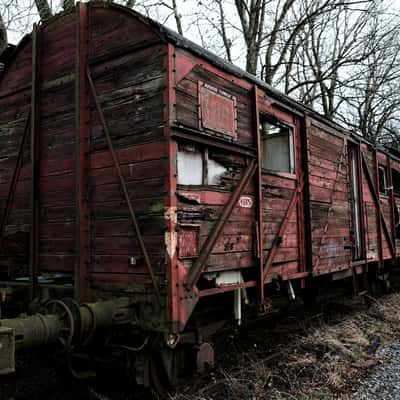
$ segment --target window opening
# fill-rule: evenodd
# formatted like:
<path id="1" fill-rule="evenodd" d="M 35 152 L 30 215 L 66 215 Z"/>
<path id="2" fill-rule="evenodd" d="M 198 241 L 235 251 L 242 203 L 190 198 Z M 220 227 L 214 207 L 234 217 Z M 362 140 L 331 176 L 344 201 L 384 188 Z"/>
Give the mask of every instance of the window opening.
<path id="1" fill-rule="evenodd" d="M 177 166 L 178 174 L 177 183 L 184 185 L 201 185 L 203 182 L 203 156 L 199 149 L 194 146 L 183 146 L 185 147 L 180 147 L 177 156 Z"/>
<path id="2" fill-rule="evenodd" d="M 354 242 L 353 253 L 353 259 L 356 260 L 361 258 L 362 252 L 362 236 L 361 213 L 361 205 L 360 201 L 359 185 L 360 179 L 358 165 L 359 161 L 359 157 L 358 152 L 356 147 L 350 146 L 349 151 L 350 149 L 351 176 L 351 187 L 352 199 L 353 219 Z"/>
<path id="3" fill-rule="evenodd" d="M 179 145 L 177 160 L 177 172 L 178 174 L 177 183 L 183 185 L 205 185 L 216 186 L 221 184 L 222 178 L 227 171 L 227 168 L 211 157 L 207 148 L 200 148 L 196 146 L 186 145 Z"/>
<path id="4" fill-rule="evenodd" d="M 400 172 L 394 169 L 391 170 L 392 174 L 392 179 L 393 189 L 394 193 L 399 194 L 400 194 Z"/>
<path id="5" fill-rule="evenodd" d="M 262 167 L 267 170 L 279 172 L 291 173 L 295 173 L 294 152 L 293 129 L 289 126 L 277 122 L 273 122 L 261 116 L 260 121 L 260 127 L 262 150 Z"/>
<path id="6" fill-rule="evenodd" d="M 386 167 L 382 166 L 379 166 L 378 170 L 379 178 L 379 192 L 382 194 L 386 195 L 387 193 L 387 171 Z"/>
<path id="7" fill-rule="evenodd" d="M 220 185 L 221 181 L 221 179 L 226 172 L 228 170 L 224 166 L 211 158 L 210 159 L 207 155 L 207 184 L 210 185 Z"/>
<path id="8" fill-rule="evenodd" d="M 395 222 L 395 237 L 396 239 L 400 239 L 400 222 L 399 209 L 398 207 L 394 207 L 395 215 L 394 214 Z"/>

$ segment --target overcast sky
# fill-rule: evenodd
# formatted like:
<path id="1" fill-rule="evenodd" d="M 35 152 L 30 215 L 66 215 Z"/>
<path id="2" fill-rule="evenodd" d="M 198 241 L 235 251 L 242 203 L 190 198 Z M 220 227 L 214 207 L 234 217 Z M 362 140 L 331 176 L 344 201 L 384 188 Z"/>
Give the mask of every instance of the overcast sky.
<path id="1" fill-rule="evenodd" d="M 8 39 L 10 43 L 17 44 L 24 34 L 29 33 L 32 28 L 32 24 L 38 20 L 38 16 L 32 0 L 0 0 L 1 12 L 6 22 L 10 21 L 8 32 Z M 218 45 L 212 36 L 205 36 L 202 43 L 199 33 L 199 27 L 193 21 L 198 18 L 194 14 L 199 0 L 177 0 L 178 8 L 182 15 L 182 20 L 185 36 L 203 46 L 208 46 L 208 49 L 219 55 L 223 56 L 224 52 L 224 48 L 218 48 Z M 166 7 L 152 7 L 149 15 L 153 18 L 173 29 L 176 30 L 175 20 L 171 14 L 167 12 Z M 232 37 L 233 41 L 232 53 L 234 62 L 240 67 L 244 68 L 243 43 L 239 40 L 235 41 L 235 34 L 233 29 L 230 33 Z M 241 25 L 237 19 L 233 3 L 234 0 L 226 0 L 224 12 L 232 24 L 237 26 Z M 386 5 L 388 13 L 400 13 L 400 0 L 382 0 L 382 3 Z M 14 9 L 4 6 L 4 4 L 13 4 L 14 1 L 18 3 L 18 12 Z M 61 0 L 49 0 L 53 5 L 54 8 L 60 7 Z M 141 0 L 145 2 L 157 3 L 155 0 Z M 241 35 L 237 34 L 238 38 Z M 203 34 L 205 30 L 203 27 Z"/>

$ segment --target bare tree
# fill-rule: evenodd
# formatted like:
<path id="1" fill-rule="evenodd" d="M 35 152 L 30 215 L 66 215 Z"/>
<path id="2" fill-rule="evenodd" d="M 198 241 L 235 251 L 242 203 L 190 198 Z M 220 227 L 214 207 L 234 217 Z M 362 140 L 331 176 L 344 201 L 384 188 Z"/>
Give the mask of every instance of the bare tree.
<path id="1" fill-rule="evenodd" d="M 232 0 L 205 0 L 199 2 L 197 8 L 186 17 L 189 23 L 185 24 L 191 27 L 195 27 L 194 33 L 203 47 L 215 53 L 231 62 L 238 61 L 233 55 L 233 50 L 235 39 L 235 34 L 240 32 L 239 36 L 241 36 L 241 30 L 232 23 L 232 16 L 230 11 L 235 8 L 234 4 L 230 2 Z M 188 33 L 190 35 L 190 28 Z"/>
<path id="2" fill-rule="evenodd" d="M 0 13 L 0 55 L 6 48 L 8 43 L 7 36 L 7 32 L 6 27 L 2 16 Z"/>
<path id="3" fill-rule="evenodd" d="M 127 7 L 132 9 L 135 8 L 136 4 L 136 0 L 127 0 L 125 4 L 126 6 Z"/>
<path id="4" fill-rule="evenodd" d="M 52 14 L 52 12 L 49 4 L 47 0 L 35 0 L 35 4 L 41 20 L 44 21 L 46 21 L 51 18 Z"/>
<path id="5" fill-rule="evenodd" d="M 265 9 L 267 0 L 235 0 L 236 9 L 240 20 L 242 31 L 247 53 L 246 56 L 246 71 L 255 75 L 257 71 L 257 64 L 264 35 L 264 27 Z M 289 2 L 293 3 L 294 0 L 286 0 L 285 4 Z M 219 8 L 223 11 L 223 6 Z M 221 14 L 221 19 L 224 17 Z"/>
<path id="6" fill-rule="evenodd" d="M 343 90 L 341 95 L 346 111 L 340 116 L 342 121 L 353 130 L 361 134 L 372 142 L 392 140 L 400 141 L 400 99 L 398 94 L 400 90 L 400 44 L 398 39 L 400 35 L 400 27 L 392 18 L 385 21 L 382 14 L 376 13 L 371 19 L 370 27 L 365 44 L 368 50 L 368 57 L 358 65 L 354 67 L 354 74 L 356 78 Z"/>
<path id="7" fill-rule="evenodd" d="M 390 24 L 384 14 L 381 0 L 116 0 L 125 5 L 173 27 L 181 34 L 194 37 L 205 47 L 232 62 L 240 62 L 251 74 L 257 74 L 264 80 L 319 111 L 329 118 L 337 120 L 375 140 L 385 134 L 393 136 L 400 123 L 398 100 L 399 84 L 398 27 L 400 18 L 393 16 Z M 10 17 L 29 24 L 32 20 L 31 15 L 39 15 L 44 22 L 60 9 L 69 10 L 74 6 L 74 0 L 63 0 L 57 8 L 48 0 L 36 0 L 30 3 L 38 12 L 27 7 L 25 13 L 21 13 L 23 0 L 0 0 L 9 14 L 5 20 L 5 25 L 8 29 Z M 27 29 L 14 28 L 14 32 Z"/>
<path id="8" fill-rule="evenodd" d="M 219 27 L 218 31 L 222 39 L 226 53 L 228 61 L 232 63 L 232 56 L 231 52 L 232 42 L 230 38 L 229 38 L 227 34 L 226 23 L 226 18 L 224 10 L 224 8 L 222 0 L 216 0 L 216 1 L 218 5 L 220 17 L 219 20 Z"/>
<path id="9" fill-rule="evenodd" d="M 308 40 L 304 41 L 302 49 L 307 59 L 311 75 L 309 81 L 319 86 L 316 95 L 321 105 L 323 114 L 328 118 L 332 119 L 335 115 L 341 102 L 337 95 L 339 87 L 346 84 L 346 80 L 351 79 L 347 76 L 352 67 L 368 57 L 368 50 L 365 46 L 365 36 L 364 31 L 371 15 L 366 11 L 362 10 L 356 15 L 347 8 L 340 8 L 323 14 L 317 21 L 312 20 L 308 23 L 306 36 Z M 287 92 L 292 93 L 300 85 L 305 83 L 301 81 Z"/>
<path id="10" fill-rule="evenodd" d="M 280 79 L 279 74 L 283 72 L 287 74 L 291 67 L 291 63 L 296 62 L 296 53 L 303 50 L 299 47 L 304 40 L 304 30 L 309 30 L 311 25 L 315 30 L 317 35 L 321 30 L 326 31 L 325 24 L 330 22 L 331 18 L 338 12 L 358 12 L 351 7 L 356 6 L 359 12 L 363 12 L 365 7 L 374 2 L 376 0 L 304 0 L 292 3 L 287 0 L 281 8 L 276 10 L 271 30 L 267 34 L 265 40 L 266 46 L 262 76 L 265 81 L 271 84 Z M 289 85 L 286 85 L 287 90 Z"/>
<path id="11" fill-rule="evenodd" d="M 181 16 L 179 12 L 176 0 L 172 0 L 172 9 L 176 23 L 177 29 L 179 33 L 179 34 L 183 35 L 183 31 L 182 27 Z"/>
<path id="12" fill-rule="evenodd" d="M 179 34 L 183 35 L 182 16 L 179 11 L 177 0 L 156 1 L 148 0 L 125 0 L 121 3 L 128 7 L 134 9 L 147 15 L 158 20 L 162 19 L 161 22 L 166 23 L 169 18 L 173 16 L 175 20 L 176 28 Z M 165 11 L 166 15 L 162 12 Z"/>
<path id="13" fill-rule="evenodd" d="M 73 9 L 75 5 L 75 4 L 74 0 L 63 0 L 63 10 L 65 11 L 69 11 Z"/>

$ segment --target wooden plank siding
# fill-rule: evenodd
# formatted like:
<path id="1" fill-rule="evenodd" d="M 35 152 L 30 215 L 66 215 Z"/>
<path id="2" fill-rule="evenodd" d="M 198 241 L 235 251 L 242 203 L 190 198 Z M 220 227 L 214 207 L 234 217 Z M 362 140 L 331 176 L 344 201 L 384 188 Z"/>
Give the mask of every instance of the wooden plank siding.
<path id="1" fill-rule="evenodd" d="M 353 239 L 351 231 L 351 208 L 349 188 L 348 154 L 346 142 L 343 137 L 333 135 L 317 126 L 311 125 L 307 131 L 308 147 L 308 164 L 310 199 L 312 245 L 313 275 L 320 275 L 349 268 L 352 256 L 351 249 Z"/>
<path id="2" fill-rule="evenodd" d="M 242 82 L 232 82 L 198 58 L 180 49 L 175 49 L 176 70 L 175 79 L 175 91 L 176 101 L 174 126 L 180 126 L 210 137 L 229 140 L 229 137 L 208 129 L 204 130 L 201 126 L 199 120 L 199 83 L 221 90 L 228 95 L 234 96 L 236 100 L 237 124 L 237 141 L 233 142 L 244 146 L 255 147 L 255 139 L 253 129 L 253 122 L 252 95 L 251 86 Z M 191 226 L 198 226 L 195 239 L 197 251 L 201 250 L 202 246 L 220 217 L 225 205 L 228 201 L 231 193 L 238 184 L 246 165 L 246 157 L 239 155 L 233 155 L 217 147 L 201 146 L 197 149 L 202 152 L 207 148 L 209 158 L 213 159 L 226 169 L 218 185 L 183 185 L 178 182 L 177 193 L 177 208 L 178 238 L 183 236 Z M 255 219 L 255 188 L 253 182 L 245 188 L 242 195 L 251 198 L 251 208 L 244 208 L 237 203 L 222 232 L 215 244 L 210 255 L 207 260 L 204 272 L 208 274 L 230 270 L 242 269 L 251 270 L 254 277 L 257 262 L 255 251 L 256 242 L 255 237 L 256 228 Z M 191 256 L 184 255 L 185 251 L 179 247 L 186 243 L 178 239 L 178 262 L 184 264 L 188 270 L 196 258 L 196 252 Z M 200 287 L 206 283 L 199 280 Z M 185 143 L 178 140 L 178 146 Z"/>
<path id="3" fill-rule="evenodd" d="M 163 61 L 166 54 L 166 46 L 150 28 L 139 20 L 117 10 L 105 8 L 101 4 L 91 6 L 89 24 L 88 63 L 127 187 L 141 228 L 144 241 L 155 271 L 163 277 L 165 217 L 164 204 L 166 169 L 165 140 L 163 134 L 163 95 L 165 88 L 165 69 Z M 75 187 L 76 183 L 75 164 L 75 81 L 74 77 L 76 53 L 76 14 L 72 13 L 64 17 L 54 19 L 40 30 L 40 57 L 42 61 L 40 72 L 41 85 L 40 138 L 41 142 L 39 192 L 40 215 L 39 234 L 39 257 L 40 273 L 73 272 L 75 263 L 75 234 L 76 224 Z M 110 277 L 114 288 L 125 288 L 128 278 L 122 274 L 136 275 L 138 284 L 149 281 L 143 259 L 122 193 L 119 181 L 92 96 L 89 94 L 90 149 L 87 155 L 89 167 L 88 175 L 89 245 L 90 260 L 88 281 L 96 288 Z M 31 48 L 29 40 L 6 71 L 6 78 L 0 82 L 0 105 L 12 102 L 13 107 L 2 107 L 0 111 L 0 137 L 2 157 L 0 161 L 0 211 L 4 210 L 25 119 L 29 110 L 30 94 L 22 88 L 30 84 Z M 24 276 L 27 272 L 28 248 L 30 225 L 30 153 L 28 141 L 10 215 L 5 230 L 4 251 L 0 256 L 0 264 L 6 267 L 12 277 Z M 114 18 L 116 24 L 110 31 L 108 22 Z M 16 90 L 20 92 L 7 94 Z"/>
<path id="4" fill-rule="evenodd" d="M 204 131 L 199 125 L 199 96 L 198 81 L 222 90 L 236 98 L 237 110 L 237 140 L 232 143 L 255 148 L 258 132 L 254 130 L 253 89 L 246 83 L 221 72 L 185 51 L 178 49 L 176 53 L 177 72 L 176 97 L 176 125 L 213 137 L 220 137 L 221 135 L 210 130 Z M 213 155 L 228 169 L 219 186 L 178 186 L 178 224 L 182 225 L 199 224 L 199 249 L 221 213 L 230 193 L 237 184 L 244 168 L 244 156 L 228 156 L 227 151 L 212 149 Z M 207 262 L 205 272 L 211 272 L 240 269 L 246 269 L 246 277 L 256 277 L 258 260 L 256 252 L 257 232 L 255 201 L 255 187 L 253 183 L 244 190 L 243 195 L 252 198 L 252 208 L 241 208 L 239 203 L 234 209 Z M 267 258 L 274 243 L 292 197 L 295 193 L 298 183 L 295 175 L 290 177 L 277 173 L 272 174 L 264 171 L 262 175 L 262 215 L 264 229 L 261 236 L 263 252 L 263 258 Z M 299 251 L 298 228 L 299 220 L 296 209 L 290 217 L 288 226 L 280 240 L 278 248 L 273 258 L 272 265 L 266 281 L 279 276 L 287 279 L 294 273 L 299 272 Z M 269 107 L 270 101 L 264 92 L 260 90 L 258 99 L 261 112 L 273 118 L 279 117 L 293 124 L 293 117 L 288 113 Z M 193 260 L 185 258 L 184 262 L 188 269 Z M 213 194 L 203 199 L 200 194 L 205 191 Z M 215 203 L 209 204 L 210 199 L 214 199 Z M 194 203 L 193 198 L 197 199 Z"/>
<path id="5" fill-rule="evenodd" d="M 367 250 L 366 258 L 370 261 L 379 261 L 380 257 L 378 252 L 382 251 L 383 260 L 392 258 L 391 257 L 388 241 L 383 231 L 383 228 L 379 228 L 380 220 L 376 203 L 375 203 L 373 194 L 367 180 L 365 168 L 364 170 L 363 177 L 363 195 L 365 207 L 365 213 L 364 217 L 366 230 L 365 230 Z M 364 144 L 360 147 L 367 163 L 370 176 L 375 180 L 376 178 L 376 174 L 374 166 L 374 150 L 369 146 Z M 388 195 L 379 192 L 379 188 L 375 188 L 376 193 L 379 193 L 379 202 L 384 218 L 385 222 L 390 231 L 390 208 Z M 378 164 L 386 167 L 386 160 L 382 157 L 381 159 L 378 152 Z M 378 234 L 381 229 L 381 235 Z"/>

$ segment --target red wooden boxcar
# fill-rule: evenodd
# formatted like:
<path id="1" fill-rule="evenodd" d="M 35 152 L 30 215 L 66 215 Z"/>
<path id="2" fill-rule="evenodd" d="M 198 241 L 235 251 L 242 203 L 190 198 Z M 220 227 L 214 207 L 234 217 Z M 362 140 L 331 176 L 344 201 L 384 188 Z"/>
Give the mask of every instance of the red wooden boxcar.
<path id="1" fill-rule="evenodd" d="M 201 342 L 206 328 L 226 320 L 272 310 L 278 285 L 288 298 L 350 276 L 357 292 L 396 261 L 398 253 L 397 229 L 400 200 L 400 160 L 375 147 L 280 93 L 254 77 L 225 62 L 173 32 L 126 8 L 106 3 L 80 3 L 74 12 L 60 15 L 34 28 L 32 35 L 25 37 L 7 60 L 0 82 L 0 116 L 1 288 L 13 299 L 58 299 L 71 296 L 78 303 L 125 297 L 133 311 L 128 324 L 142 338 L 157 332 L 164 333 L 166 347 Z M 198 353 L 198 364 L 212 360 L 212 348 L 202 345 Z M 135 366 L 140 370 L 141 357 L 136 357 Z"/>

